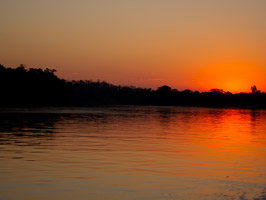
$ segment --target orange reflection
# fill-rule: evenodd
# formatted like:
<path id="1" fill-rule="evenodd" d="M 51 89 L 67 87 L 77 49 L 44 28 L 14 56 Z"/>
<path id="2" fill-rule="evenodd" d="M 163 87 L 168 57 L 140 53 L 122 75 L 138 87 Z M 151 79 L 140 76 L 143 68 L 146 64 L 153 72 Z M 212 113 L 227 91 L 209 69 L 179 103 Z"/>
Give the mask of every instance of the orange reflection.
<path id="1" fill-rule="evenodd" d="M 0 182 L 0 192 L 2 196 L 7 197 L 14 195 L 12 199 L 17 199 L 21 196 L 34 195 L 38 200 L 43 198 L 34 192 L 43 190 L 45 185 L 49 191 L 44 199 L 59 199 L 63 196 L 68 199 L 83 199 L 88 196 L 101 197 L 97 199 L 124 199 L 128 196 L 138 199 L 155 199 L 163 194 L 171 194 L 174 199 L 195 199 L 204 200 L 220 199 L 226 195 L 227 199 L 254 199 L 265 194 L 264 190 L 266 181 L 265 169 L 266 163 L 266 110 L 219 109 L 164 107 L 127 107 L 99 108 L 78 108 L 67 110 L 57 110 L 58 115 L 23 115 L 18 119 L 24 119 L 23 123 L 14 123 L 17 116 L 11 118 L 1 117 L 7 126 L 12 121 L 12 129 L 6 129 L 4 125 L 0 127 L 1 139 L 1 160 L 0 170 L 5 174 Z M 68 189 L 69 193 L 60 193 L 64 189 Z M 10 187 L 8 191 L 6 185 Z M 119 197 L 121 193 L 125 194 Z"/>
<path id="2" fill-rule="evenodd" d="M 214 109 L 193 109 L 186 110 L 182 113 L 177 113 L 169 112 L 167 118 L 165 112 L 161 116 L 160 122 L 164 129 L 167 128 L 167 133 L 172 132 L 173 134 L 169 135 L 171 139 L 165 147 L 165 151 L 169 154 L 175 152 L 177 157 L 183 161 L 177 160 L 171 165 L 184 166 L 183 174 L 201 179 L 207 178 L 212 179 L 217 179 L 235 181 L 240 181 L 247 180 L 253 182 L 259 182 L 262 180 L 257 175 L 264 172 L 261 166 L 266 164 L 265 159 L 261 150 L 265 148 L 265 138 L 261 136 L 261 131 L 265 126 L 262 122 L 266 116 L 264 111 L 252 110 Z"/>

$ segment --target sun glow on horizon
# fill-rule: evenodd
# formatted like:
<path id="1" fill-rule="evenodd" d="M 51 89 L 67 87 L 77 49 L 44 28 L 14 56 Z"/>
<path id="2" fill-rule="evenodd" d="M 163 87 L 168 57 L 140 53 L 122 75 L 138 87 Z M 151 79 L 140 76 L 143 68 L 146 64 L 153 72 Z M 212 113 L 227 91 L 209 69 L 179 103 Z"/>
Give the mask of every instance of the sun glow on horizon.
<path id="1" fill-rule="evenodd" d="M 217 88 L 222 89 L 226 92 L 228 91 L 233 93 L 246 92 L 250 92 L 250 87 L 255 84 L 258 88 L 265 89 L 260 87 L 264 86 L 262 81 L 263 79 L 262 67 L 253 64 L 239 63 L 223 63 L 217 65 L 209 66 L 201 69 L 196 80 L 196 85 L 203 90 L 207 91 L 213 88 Z"/>

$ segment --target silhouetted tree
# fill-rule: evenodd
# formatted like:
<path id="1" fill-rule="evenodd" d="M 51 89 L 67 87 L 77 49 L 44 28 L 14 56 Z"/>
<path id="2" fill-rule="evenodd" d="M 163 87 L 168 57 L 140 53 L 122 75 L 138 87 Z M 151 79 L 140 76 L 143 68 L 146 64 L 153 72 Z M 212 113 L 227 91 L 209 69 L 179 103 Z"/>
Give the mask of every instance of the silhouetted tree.
<path id="1" fill-rule="evenodd" d="M 261 93 L 261 91 L 257 89 L 257 88 L 254 84 L 252 87 L 251 85 L 251 90 L 253 94 L 257 93 Z"/>
<path id="2" fill-rule="evenodd" d="M 250 87 L 252 88 L 251 89 L 252 93 L 256 93 L 258 91 L 256 86 L 254 85 Z"/>
<path id="3" fill-rule="evenodd" d="M 223 94 L 224 92 L 224 90 L 222 89 L 211 89 L 210 92 L 212 93 L 219 94 Z"/>
<path id="4" fill-rule="evenodd" d="M 160 92 L 165 93 L 166 92 L 170 92 L 171 91 L 171 87 L 167 86 L 168 85 L 164 85 L 160 87 L 158 87 L 157 91 Z"/>

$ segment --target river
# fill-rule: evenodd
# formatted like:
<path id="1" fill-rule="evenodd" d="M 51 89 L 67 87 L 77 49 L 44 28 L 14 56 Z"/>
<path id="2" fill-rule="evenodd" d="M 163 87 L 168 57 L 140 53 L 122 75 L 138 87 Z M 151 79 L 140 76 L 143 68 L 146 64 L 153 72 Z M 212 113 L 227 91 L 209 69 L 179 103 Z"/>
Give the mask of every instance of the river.
<path id="1" fill-rule="evenodd" d="M 111 107 L 77 108 L 36 108 L 0 109 L 0 199 L 7 200 L 20 199 L 31 200 L 61 200 L 75 199 L 110 200 L 201 200 L 266 200 L 266 110 L 203 108 L 127 106 Z"/>

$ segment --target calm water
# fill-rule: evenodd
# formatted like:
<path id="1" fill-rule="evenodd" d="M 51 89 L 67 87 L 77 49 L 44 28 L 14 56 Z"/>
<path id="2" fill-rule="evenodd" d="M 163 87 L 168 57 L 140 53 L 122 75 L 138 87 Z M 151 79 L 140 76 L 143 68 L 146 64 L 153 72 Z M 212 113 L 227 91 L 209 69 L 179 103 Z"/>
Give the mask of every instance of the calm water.
<path id="1" fill-rule="evenodd" d="M 201 200 L 229 200 L 233 199 L 242 200 L 266 200 L 266 110 L 217 109 L 160 107 L 108 107 L 106 108 L 74 108 L 26 109 L 0 110 L 0 200 L 19 199 L 35 200 L 48 199 L 61 200 L 74 199 L 111 200 L 188 200 L 192 199 Z"/>

